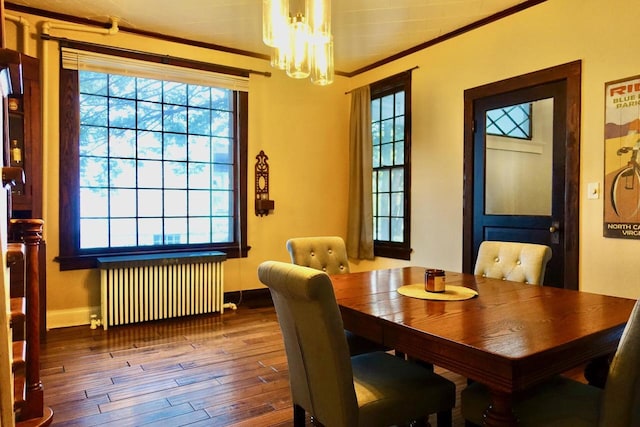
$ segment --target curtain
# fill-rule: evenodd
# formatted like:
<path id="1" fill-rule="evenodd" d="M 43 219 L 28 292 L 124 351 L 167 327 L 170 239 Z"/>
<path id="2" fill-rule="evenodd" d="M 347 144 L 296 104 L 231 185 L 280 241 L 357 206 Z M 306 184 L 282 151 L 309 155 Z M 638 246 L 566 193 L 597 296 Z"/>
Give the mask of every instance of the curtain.
<path id="1" fill-rule="evenodd" d="M 349 166 L 349 207 L 347 238 L 347 252 L 349 257 L 355 259 L 374 259 L 373 236 L 372 190 L 372 147 L 370 97 L 370 89 L 368 85 L 351 91 Z"/>

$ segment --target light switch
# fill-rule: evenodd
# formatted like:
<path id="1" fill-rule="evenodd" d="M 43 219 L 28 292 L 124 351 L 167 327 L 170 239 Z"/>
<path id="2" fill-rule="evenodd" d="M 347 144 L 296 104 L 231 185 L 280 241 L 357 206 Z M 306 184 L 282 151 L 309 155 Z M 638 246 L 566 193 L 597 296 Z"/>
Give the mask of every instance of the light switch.
<path id="1" fill-rule="evenodd" d="M 588 183 L 587 192 L 587 198 L 590 199 L 598 199 L 600 196 L 600 192 L 599 183 L 597 182 L 591 182 L 593 183 Z"/>

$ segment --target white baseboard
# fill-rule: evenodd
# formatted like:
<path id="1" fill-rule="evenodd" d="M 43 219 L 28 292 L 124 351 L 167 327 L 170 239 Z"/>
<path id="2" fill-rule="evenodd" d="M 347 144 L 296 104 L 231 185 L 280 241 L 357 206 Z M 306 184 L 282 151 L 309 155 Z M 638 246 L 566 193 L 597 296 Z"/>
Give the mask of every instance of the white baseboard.
<path id="1" fill-rule="evenodd" d="M 100 316 L 100 309 L 99 305 L 94 307 L 86 307 L 74 309 L 58 310 L 47 310 L 47 329 L 52 329 L 75 326 L 86 325 L 90 325 L 91 321 L 91 315 L 96 314 Z"/>

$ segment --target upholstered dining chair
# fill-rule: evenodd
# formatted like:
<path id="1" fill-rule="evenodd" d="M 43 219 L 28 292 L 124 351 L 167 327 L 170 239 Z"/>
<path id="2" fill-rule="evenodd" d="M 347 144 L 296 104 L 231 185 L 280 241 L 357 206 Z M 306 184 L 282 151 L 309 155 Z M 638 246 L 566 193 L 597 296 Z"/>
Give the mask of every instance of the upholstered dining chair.
<path id="1" fill-rule="evenodd" d="M 474 270 L 474 274 L 487 277 L 534 284 L 543 284 L 546 266 L 552 255 L 551 248 L 545 245 L 526 243 L 494 241 L 483 241 L 479 248 Z"/>
<path id="2" fill-rule="evenodd" d="M 258 267 L 258 277 L 270 290 L 283 336 L 288 364 L 290 386 L 294 411 L 294 426 L 304 426 L 306 412 L 325 427 L 389 426 L 421 418 L 432 413 L 437 413 L 438 426 L 451 425 L 451 410 L 455 404 L 455 385 L 450 381 L 422 367 L 384 352 L 374 352 L 350 357 L 343 329 L 342 319 L 329 275 L 321 271 L 288 263 L 267 260 Z"/>
<path id="3" fill-rule="evenodd" d="M 514 412 L 520 426 L 613 427 L 625 427 L 640 426 L 640 302 L 636 302 L 622 336 L 610 368 L 604 389 L 585 384 L 560 376 L 555 377 L 551 380 L 528 390 L 514 402 Z M 462 414 L 468 425 L 481 425 L 483 421 L 483 414 L 489 403 L 489 397 L 486 387 L 478 383 L 473 383 L 463 390 L 461 394 Z"/>
<path id="4" fill-rule="evenodd" d="M 324 271 L 328 274 L 342 274 L 351 272 L 345 244 L 343 238 L 336 236 L 318 236 L 316 237 L 301 237 L 289 239 L 286 243 L 286 247 L 290 255 L 292 263 Z"/>
<path id="5" fill-rule="evenodd" d="M 289 239 L 286 243 L 286 247 L 290 255 L 291 261 L 294 264 L 312 268 L 326 272 L 328 274 L 342 274 L 349 273 L 350 269 L 346 246 L 343 239 L 337 236 L 319 236 L 317 237 L 301 237 Z M 374 351 L 385 351 L 391 350 L 372 341 L 346 330 L 345 331 L 351 356 Z"/>

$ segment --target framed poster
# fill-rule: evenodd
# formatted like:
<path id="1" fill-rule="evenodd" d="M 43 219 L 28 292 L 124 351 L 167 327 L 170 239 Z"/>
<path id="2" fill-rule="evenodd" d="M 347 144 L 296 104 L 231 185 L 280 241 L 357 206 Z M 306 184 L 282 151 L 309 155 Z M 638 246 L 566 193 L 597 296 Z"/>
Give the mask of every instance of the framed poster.
<path id="1" fill-rule="evenodd" d="M 628 239 L 640 239 L 640 167 L 638 155 L 640 150 L 640 76 L 605 83 L 605 163 L 603 197 L 604 205 L 604 236 L 608 237 Z"/>

